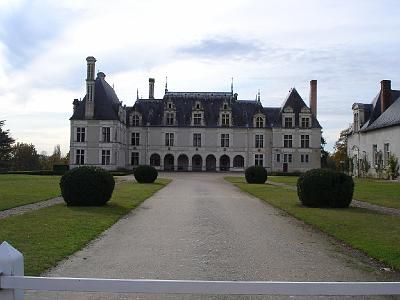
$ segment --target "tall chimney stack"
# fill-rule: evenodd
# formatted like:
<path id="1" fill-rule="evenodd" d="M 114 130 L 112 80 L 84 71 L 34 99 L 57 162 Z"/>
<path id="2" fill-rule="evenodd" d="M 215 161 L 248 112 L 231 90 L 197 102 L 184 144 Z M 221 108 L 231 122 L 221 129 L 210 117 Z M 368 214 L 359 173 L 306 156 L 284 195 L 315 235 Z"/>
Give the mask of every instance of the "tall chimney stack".
<path id="1" fill-rule="evenodd" d="M 154 99 L 154 89 L 155 79 L 153 78 L 149 78 L 149 99 Z"/>
<path id="2" fill-rule="evenodd" d="M 317 80 L 311 80 L 310 83 L 310 91 L 309 104 L 311 112 L 314 117 L 317 117 Z"/>
<path id="3" fill-rule="evenodd" d="M 391 96 L 391 81 L 389 80 L 382 80 L 381 83 L 381 90 L 380 94 L 381 100 L 381 113 L 382 113 L 392 104 L 391 101 L 392 101 Z"/>
<path id="4" fill-rule="evenodd" d="M 88 119 L 92 119 L 94 116 L 94 108 L 95 86 L 95 80 L 94 75 L 95 69 L 95 65 L 96 59 L 92 56 L 90 56 L 86 58 L 87 64 L 87 69 L 86 90 L 86 95 L 85 114 L 85 118 Z"/>

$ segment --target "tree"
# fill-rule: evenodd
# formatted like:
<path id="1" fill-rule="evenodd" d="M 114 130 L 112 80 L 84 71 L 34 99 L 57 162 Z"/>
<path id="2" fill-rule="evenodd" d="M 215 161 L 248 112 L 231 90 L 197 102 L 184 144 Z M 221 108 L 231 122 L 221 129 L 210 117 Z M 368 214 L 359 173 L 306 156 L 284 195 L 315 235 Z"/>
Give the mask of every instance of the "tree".
<path id="1" fill-rule="evenodd" d="M 321 147 L 320 145 L 321 151 L 321 168 L 327 168 L 328 166 L 328 160 L 330 155 L 329 152 L 325 151 L 324 146 L 325 148 L 326 142 L 325 137 L 321 136 Z"/>
<path id="2" fill-rule="evenodd" d="M 390 154 L 389 156 L 388 163 L 388 170 L 387 170 L 389 178 L 393 180 L 393 179 L 397 178 L 398 175 L 399 177 L 399 168 L 398 159 L 394 154 Z"/>
<path id="3" fill-rule="evenodd" d="M 22 143 L 18 143 L 12 147 L 12 168 L 17 171 L 36 170 L 40 169 L 39 156 L 33 144 Z"/>
<path id="4" fill-rule="evenodd" d="M 347 146 L 348 142 L 347 139 L 348 129 L 347 129 L 340 131 L 340 135 L 338 141 L 335 143 L 334 152 L 332 155 L 332 158 L 335 162 L 336 168 L 339 170 L 345 169 L 348 170 L 348 163 Z"/>
<path id="5" fill-rule="evenodd" d="M 4 120 L 0 120 L 0 168 L 6 168 L 9 164 L 11 158 L 12 146 L 12 145 L 15 141 L 10 135 L 8 130 L 3 131 L 2 128 L 4 126 L 5 122 Z"/>

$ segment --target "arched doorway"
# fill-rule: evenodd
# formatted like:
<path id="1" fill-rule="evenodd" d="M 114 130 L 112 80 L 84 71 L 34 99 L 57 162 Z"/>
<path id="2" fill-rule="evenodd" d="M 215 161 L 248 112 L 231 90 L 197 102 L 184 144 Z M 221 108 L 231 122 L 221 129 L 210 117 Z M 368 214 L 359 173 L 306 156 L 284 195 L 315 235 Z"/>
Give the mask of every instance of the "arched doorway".
<path id="1" fill-rule="evenodd" d="M 174 170 L 174 156 L 171 154 L 167 154 L 166 156 L 165 154 L 164 161 L 164 170 Z"/>
<path id="2" fill-rule="evenodd" d="M 202 171 L 202 157 L 199 155 L 197 154 L 192 157 L 192 171 Z"/>
<path id="3" fill-rule="evenodd" d="M 233 160 L 233 168 L 244 168 L 244 160 L 243 156 L 239 155 L 236 155 Z"/>
<path id="4" fill-rule="evenodd" d="M 178 171 L 187 171 L 188 169 L 189 162 L 188 157 L 184 154 L 180 154 L 182 155 L 179 155 L 177 163 L 178 167 Z"/>
<path id="5" fill-rule="evenodd" d="M 220 158 L 220 171 L 229 171 L 230 167 L 230 160 L 229 156 L 225 155 L 222 155 Z"/>
<path id="6" fill-rule="evenodd" d="M 157 167 L 161 166 L 160 165 L 160 155 L 155 153 L 150 156 L 150 166 Z"/>
<path id="7" fill-rule="evenodd" d="M 206 158 L 206 171 L 215 171 L 216 169 L 216 160 L 215 156 L 210 154 Z"/>

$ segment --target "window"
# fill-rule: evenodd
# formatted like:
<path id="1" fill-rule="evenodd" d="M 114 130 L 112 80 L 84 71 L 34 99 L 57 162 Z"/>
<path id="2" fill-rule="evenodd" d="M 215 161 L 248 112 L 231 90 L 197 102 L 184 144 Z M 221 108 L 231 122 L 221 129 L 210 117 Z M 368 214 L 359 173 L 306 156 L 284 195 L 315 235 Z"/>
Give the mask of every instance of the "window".
<path id="1" fill-rule="evenodd" d="M 150 165 L 153 166 L 160 166 L 160 156 L 157 154 L 152 154 L 150 157 Z"/>
<path id="2" fill-rule="evenodd" d="M 78 165 L 82 165 L 84 164 L 85 150 L 81 149 L 77 149 L 76 152 L 76 154 L 75 159 L 76 157 L 75 163 Z"/>
<path id="3" fill-rule="evenodd" d="M 290 117 L 285 117 L 284 122 L 284 127 L 287 128 L 292 128 L 293 126 L 292 118 Z"/>
<path id="4" fill-rule="evenodd" d="M 76 141 L 79 142 L 85 142 L 85 128 L 83 127 L 77 127 L 77 132 Z"/>
<path id="5" fill-rule="evenodd" d="M 139 146 L 140 142 L 140 133 L 136 132 L 133 132 L 131 135 L 131 145 L 135 146 Z"/>
<path id="6" fill-rule="evenodd" d="M 131 155 L 131 165 L 134 166 L 138 166 L 139 164 L 139 153 L 137 152 L 132 152 Z"/>
<path id="7" fill-rule="evenodd" d="M 384 146 L 384 164 L 387 165 L 388 163 L 389 158 L 390 154 L 389 143 L 385 143 Z"/>
<path id="8" fill-rule="evenodd" d="M 226 104 L 224 104 L 223 107 L 224 110 L 227 110 L 228 109 L 228 105 Z"/>
<path id="9" fill-rule="evenodd" d="M 264 126 L 264 119 L 261 117 L 257 117 L 256 120 L 256 128 L 263 128 Z"/>
<path id="10" fill-rule="evenodd" d="M 140 119 L 138 115 L 133 115 L 132 120 L 132 126 L 140 126 Z"/>
<path id="11" fill-rule="evenodd" d="M 196 109 L 200 109 L 200 104 L 198 102 L 196 105 Z"/>
<path id="12" fill-rule="evenodd" d="M 230 116 L 229 114 L 225 114 L 225 113 L 221 115 L 222 119 L 221 125 L 224 126 L 229 126 L 230 124 Z"/>
<path id="13" fill-rule="evenodd" d="M 375 166 L 379 164 L 377 152 L 377 145 L 375 144 L 374 143 L 372 151 L 374 164 Z"/>
<path id="14" fill-rule="evenodd" d="M 193 124 L 196 125 L 201 125 L 202 115 L 201 113 L 194 113 L 193 116 Z"/>
<path id="15" fill-rule="evenodd" d="M 292 154 L 284 154 L 284 163 L 291 163 L 292 161 Z"/>
<path id="16" fill-rule="evenodd" d="M 110 150 L 102 150 L 101 157 L 101 164 L 104 165 L 110 165 L 111 159 L 111 154 Z"/>
<path id="17" fill-rule="evenodd" d="M 168 146 L 173 146 L 174 144 L 174 133 L 166 133 L 165 136 L 165 145 Z"/>
<path id="18" fill-rule="evenodd" d="M 263 154 L 255 154 L 255 166 L 263 166 Z"/>
<path id="19" fill-rule="evenodd" d="M 309 148 L 310 145 L 309 140 L 309 135 L 301 135 L 301 148 Z"/>
<path id="20" fill-rule="evenodd" d="M 301 163 L 308 163 L 309 161 L 309 155 L 307 154 L 301 154 Z"/>
<path id="21" fill-rule="evenodd" d="M 167 113 L 166 115 L 167 125 L 174 125 L 174 113 Z"/>
<path id="22" fill-rule="evenodd" d="M 255 137 L 255 148 L 263 148 L 264 136 L 259 134 L 256 134 Z"/>
<path id="23" fill-rule="evenodd" d="M 301 127 L 304 128 L 309 128 L 310 126 L 310 118 L 306 117 L 302 117 L 301 120 Z"/>
<path id="24" fill-rule="evenodd" d="M 292 135 L 284 135 L 284 148 L 292 148 Z"/>
<path id="25" fill-rule="evenodd" d="M 168 103 L 168 109 L 172 109 L 172 103 Z"/>
<path id="26" fill-rule="evenodd" d="M 238 155 L 234 157 L 233 162 L 233 167 L 236 168 L 243 168 L 244 166 L 244 160 L 243 156 L 239 155 Z"/>
<path id="27" fill-rule="evenodd" d="M 88 85 L 87 87 L 88 91 L 86 92 L 88 92 L 88 96 L 87 100 L 89 101 L 93 101 L 93 85 Z"/>
<path id="28" fill-rule="evenodd" d="M 201 147 L 201 134 L 199 133 L 194 133 L 193 136 L 193 146 L 196 147 Z"/>
<path id="29" fill-rule="evenodd" d="M 109 127 L 102 127 L 102 142 L 110 142 L 111 130 L 111 128 Z"/>
<path id="30" fill-rule="evenodd" d="M 221 147 L 229 147 L 229 134 L 221 134 Z"/>
<path id="31" fill-rule="evenodd" d="M 280 154 L 276 154 L 276 161 L 279 162 L 280 162 L 281 158 L 281 155 Z"/>

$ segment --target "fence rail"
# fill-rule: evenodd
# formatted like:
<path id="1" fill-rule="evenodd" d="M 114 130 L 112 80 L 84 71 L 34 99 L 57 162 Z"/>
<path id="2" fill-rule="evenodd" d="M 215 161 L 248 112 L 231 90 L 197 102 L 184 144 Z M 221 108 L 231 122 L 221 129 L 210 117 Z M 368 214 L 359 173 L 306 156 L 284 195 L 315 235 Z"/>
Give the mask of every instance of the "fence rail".
<path id="1" fill-rule="evenodd" d="M 22 254 L 5 242 L 0 245 L 0 298 L 6 300 L 22 300 L 24 296 L 23 290 L 87 292 L 130 293 L 169 294 L 186 294 L 209 295 L 213 294 L 224 295 L 269 295 L 302 296 L 349 296 L 388 295 L 400 295 L 400 282 L 295 282 L 261 281 L 212 281 L 178 280 L 155 280 L 76 278 L 50 277 L 38 277 L 24 276 Z"/>

